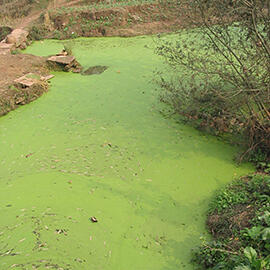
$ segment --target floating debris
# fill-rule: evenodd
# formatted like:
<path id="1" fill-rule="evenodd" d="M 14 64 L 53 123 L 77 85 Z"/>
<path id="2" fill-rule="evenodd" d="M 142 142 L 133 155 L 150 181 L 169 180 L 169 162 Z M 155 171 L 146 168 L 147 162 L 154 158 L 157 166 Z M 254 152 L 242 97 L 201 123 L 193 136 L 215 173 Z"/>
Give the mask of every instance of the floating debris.
<path id="1" fill-rule="evenodd" d="M 93 217 L 90 218 L 90 220 L 94 223 L 98 222 L 97 218 L 93 216 Z"/>
<path id="2" fill-rule="evenodd" d="M 56 229 L 55 233 L 58 234 L 62 234 L 67 235 L 67 231 L 64 229 Z"/>
<path id="3" fill-rule="evenodd" d="M 27 158 L 33 155 L 35 153 L 30 153 L 26 155 L 25 158 Z"/>

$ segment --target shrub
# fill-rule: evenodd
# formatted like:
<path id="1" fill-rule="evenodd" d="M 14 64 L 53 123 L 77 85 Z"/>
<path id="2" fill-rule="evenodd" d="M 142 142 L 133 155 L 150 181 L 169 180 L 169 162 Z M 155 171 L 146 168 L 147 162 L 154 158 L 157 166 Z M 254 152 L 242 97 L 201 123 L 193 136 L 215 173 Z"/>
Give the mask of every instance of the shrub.
<path id="1" fill-rule="evenodd" d="M 210 230 L 215 239 L 209 242 L 203 241 L 202 245 L 193 253 L 193 261 L 199 265 L 203 269 L 215 269 L 254 270 L 266 270 L 270 269 L 270 182 L 270 176 L 257 174 L 252 176 L 241 179 L 232 184 L 228 185 L 225 189 L 216 195 L 212 202 L 207 222 Z M 224 201 L 224 193 L 228 195 L 225 196 L 225 207 L 220 208 Z M 242 194 L 245 194 L 243 201 Z M 235 198 L 241 198 L 240 200 Z"/>
<path id="2" fill-rule="evenodd" d="M 35 40 L 39 40 L 43 39 L 46 33 L 46 30 L 43 25 L 37 26 L 34 25 L 30 30 L 29 35 L 30 39 Z"/>
<path id="3" fill-rule="evenodd" d="M 185 33 L 181 33 L 176 41 L 170 41 L 166 38 L 160 40 L 156 50 L 159 55 L 163 56 L 171 70 L 172 75 L 169 79 L 159 72 L 157 80 L 163 91 L 162 100 L 173 106 L 176 111 L 201 126 L 219 133 L 230 133 L 238 136 L 238 142 L 245 144 L 246 150 L 240 158 L 248 157 L 260 150 L 265 154 L 266 158 L 270 158 L 270 27 L 270 2 L 266 0 L 256 1 L 192 0 L 184 2 L 185 8 L 190 7 L 191 11 L 189 26 L 195 28 Z"/>

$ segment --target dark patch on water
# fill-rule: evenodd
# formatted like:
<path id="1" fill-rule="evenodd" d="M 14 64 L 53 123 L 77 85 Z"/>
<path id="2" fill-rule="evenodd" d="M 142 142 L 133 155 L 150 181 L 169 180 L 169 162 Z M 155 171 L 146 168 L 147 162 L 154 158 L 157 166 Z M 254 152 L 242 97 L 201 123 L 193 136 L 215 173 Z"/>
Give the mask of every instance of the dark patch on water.
<path id="1" fill-rule="evenodd" d="M 96 66 L 90 67 L 88 69 L 80 73 L 83 75 L 87 75 L 100 74 L 104 72 L 104 71 L 108 69 L 108 66 L 98 66 L 100 65 Z"/>

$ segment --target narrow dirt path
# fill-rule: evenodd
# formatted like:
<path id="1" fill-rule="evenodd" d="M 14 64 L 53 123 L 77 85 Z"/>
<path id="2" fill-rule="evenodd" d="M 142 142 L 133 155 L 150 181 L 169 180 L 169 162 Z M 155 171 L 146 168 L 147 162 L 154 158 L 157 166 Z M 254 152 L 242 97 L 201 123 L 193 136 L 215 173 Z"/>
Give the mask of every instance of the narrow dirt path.
<path id="1" fill-rule="evenodd" d="M 24 29 L 33 22 L 38 19 L 42 12 L 43 11 L 39 11 L 34 13 L 33 13 L 19 21 L 16 27 L 14 28 L 23 29 Z"/>
<path id="2" fill-rule="evenodd" d="M 46 9 L 41 10 L 32 12 L 32 13 L 18 21 L 15 26 L 14 28 L 23 29 L 27 28 L 27 27 L 39 18 L 41 14 L 45 11 L 50 11 L 48 10 L 57 8 L 61 7 L 64 7 L 73 6 L 80 3 L 82 1 L 80 0 L 75 0 L 71 1 L 63 0 L 52 0 L 54 1 L 50 1 Z"/>

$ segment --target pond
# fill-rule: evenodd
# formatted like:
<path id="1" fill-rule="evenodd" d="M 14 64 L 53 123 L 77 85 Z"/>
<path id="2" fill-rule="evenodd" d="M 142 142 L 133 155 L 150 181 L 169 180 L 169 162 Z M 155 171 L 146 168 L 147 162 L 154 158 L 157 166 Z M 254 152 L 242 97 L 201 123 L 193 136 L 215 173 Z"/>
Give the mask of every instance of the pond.
<path id="1" fill-rule="evenodd" d="M 200 237 L 206 235 L 205 216 L 210 198 L 216 190 L 233 179 L 252 170 L 250 165 L 237 166 L 233 160 L 238 149 L 181 123 L 172 118 L 164 117 L 160 112 L 163 105 L 159 103 L 158 94 L 152 82 L 153 70 L 162 64 L 162 60 L 153 53 L 154 43 L 153 37 L 137 37 L 133 38 L 82 38 L 70 41 L 75 56 L 85 69 L 94 66 L 104 66 L 108 67 L 102 74 L 87 76 L 56 71 L 49 92 L 31 104 L 21 107 L 0 119 L 0 186 L 0 257 L 0 269 L 48 269 L 159 270 L 194 269 L 190 262 L 190 250 L 200 242 Z M 25 52 L 43 56 L 57 53 L 63 49 L 63 41 L 48 40 L 33 43 Z"/>

